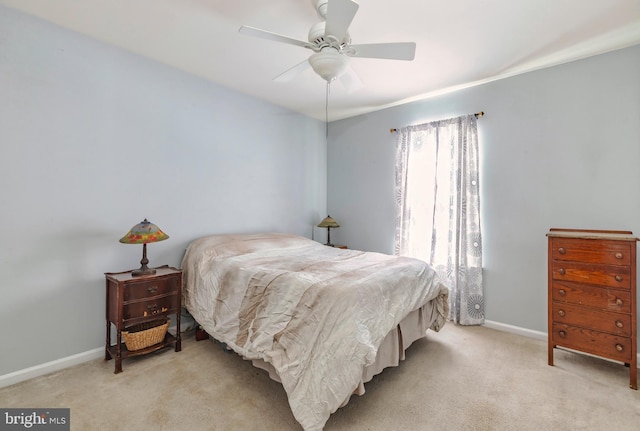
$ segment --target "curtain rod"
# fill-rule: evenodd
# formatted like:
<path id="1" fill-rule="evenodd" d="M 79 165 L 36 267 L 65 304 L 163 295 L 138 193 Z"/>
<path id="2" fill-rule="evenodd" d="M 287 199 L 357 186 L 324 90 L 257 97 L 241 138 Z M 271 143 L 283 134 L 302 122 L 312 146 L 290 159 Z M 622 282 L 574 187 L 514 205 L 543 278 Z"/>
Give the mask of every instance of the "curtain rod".
<path id="1" fill-rule="evenodd" d="M 476 118 L 481 118 L 484 114 L 483 110 L 474 114 Z M 390 131 L 390 133 L 394 133 L 398 131 L 399 130 L 395 128 L 391 128 Z"/>

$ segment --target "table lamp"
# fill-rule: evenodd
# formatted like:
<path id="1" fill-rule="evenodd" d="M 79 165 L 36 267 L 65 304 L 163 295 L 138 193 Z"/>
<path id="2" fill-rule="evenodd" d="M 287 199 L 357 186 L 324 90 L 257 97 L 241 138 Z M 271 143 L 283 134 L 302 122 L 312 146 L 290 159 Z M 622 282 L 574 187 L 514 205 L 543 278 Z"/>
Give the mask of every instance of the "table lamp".
<path id="1" fill-rule="evenodd" d="M 335 246 L 331 243 L 330 238 L 330 229 L 333 228 L 338 228 L 340 227 L 338 223 L 329 215 L 327 217 L 322 220 L 318 226 L 322 228 L 326 227 L 327 229 L 327 243 L 324 245 L 331 246 Z"/>
<path id="2" fill-rule="evenodd" d="M 147 267 L 149 262 L 146 249 L 147 243 L 163 241 L 169 238 L 159 227 L 145 219 L 143 221 L 132 227 L 128 233 L 118 241 L 125 244 L 143 244 L 143 256 L 140 262 L 141 266 L 139 269 L 132 271 L 132 276 L 136 276 L 151 275 L 156 273 L 156 269 Z"/>

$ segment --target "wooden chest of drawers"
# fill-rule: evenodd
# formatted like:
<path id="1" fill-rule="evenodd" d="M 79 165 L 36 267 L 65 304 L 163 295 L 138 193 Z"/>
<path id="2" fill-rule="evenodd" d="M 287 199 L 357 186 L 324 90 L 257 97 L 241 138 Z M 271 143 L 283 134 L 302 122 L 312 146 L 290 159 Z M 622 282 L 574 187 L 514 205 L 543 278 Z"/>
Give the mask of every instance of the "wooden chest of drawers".
<path id="1" fill-rule="evenodd" d="M 562 229 L 551 229 L 548 234 L 548 320 L 549 332 L 548 359 L 549 365 L 553 365 L 554 347 L 563 347 L 622 362 L 630 368 L 630 387 L 637 390 L 637 345 L 636 294 L 636 238 L 628 231 L 602 231 Z"/>
<path id="2" fill-rule="evenodd" d="M 132 356 L 146 354 L 174 344 L 176 353 L 181 350 L 180 318 L 181 306 L 182 271 L 172 267 L 164 266 L 156 269 L 156 273 L 152 275 L 140 276 L 133 276 L 131 271 L 116 273 L 106 273 L 106 327 L 105 360 L 115 359 L 115 373 L 122 372 L 122 359 Z M 176 316 L 176 336 L 167 333 L 162 342 L 139 350 L 129 351 L 122 339 L 122 331 L 136 324 L 154 321 L 172 314 Z M 111 328 L 112 324 L 116 330 L 116 343 L 111 345 Z"/>

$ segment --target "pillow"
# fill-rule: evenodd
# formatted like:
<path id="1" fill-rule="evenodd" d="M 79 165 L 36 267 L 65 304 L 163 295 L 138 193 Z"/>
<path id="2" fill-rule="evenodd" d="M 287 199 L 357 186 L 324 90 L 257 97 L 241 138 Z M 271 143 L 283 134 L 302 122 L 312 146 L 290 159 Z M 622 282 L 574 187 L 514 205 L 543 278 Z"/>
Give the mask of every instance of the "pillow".
<path id="1" fill-rule="evenodd" d="M 187 250 L 187 254 L 191 254 L 211 258 L 240 255 L 264 250 L 297 248 L 311 245 L 319 243 L 304 237 L 291 234 L 281 233 L 260 233 L 256 234 L 220 234 L 206 236 L 192 241 Z"/>

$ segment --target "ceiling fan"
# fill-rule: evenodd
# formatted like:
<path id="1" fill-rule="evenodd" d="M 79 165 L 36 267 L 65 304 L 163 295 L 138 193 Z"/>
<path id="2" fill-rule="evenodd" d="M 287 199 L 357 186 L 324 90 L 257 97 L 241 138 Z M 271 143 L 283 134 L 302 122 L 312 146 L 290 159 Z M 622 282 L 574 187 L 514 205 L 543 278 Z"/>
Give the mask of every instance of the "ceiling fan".
<path id="1" fill-rule="evenodd" d="M 295 39 L 271 32 L 244 25 L 239 28 L 240 33 L 261 38 L 294 45 L 315 51 L 308 59 L 291 68 L 275 78 L 276 81 L 286 81 L 304 70 L 310 65 L 315 72 L 329 83 L 341 76 L 345 76 L 349 63 L 349 57 L 388 59 L 410 61 L 414 59 L 416 44 L 412 42 L 365 44 L 352 44 L 348 29 L 360 5 L 351 0 L 311 0 L 322 20 L 311 27 L 308 36 L 308 42 Z"/>

